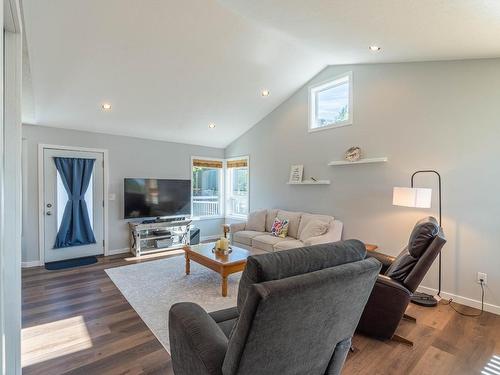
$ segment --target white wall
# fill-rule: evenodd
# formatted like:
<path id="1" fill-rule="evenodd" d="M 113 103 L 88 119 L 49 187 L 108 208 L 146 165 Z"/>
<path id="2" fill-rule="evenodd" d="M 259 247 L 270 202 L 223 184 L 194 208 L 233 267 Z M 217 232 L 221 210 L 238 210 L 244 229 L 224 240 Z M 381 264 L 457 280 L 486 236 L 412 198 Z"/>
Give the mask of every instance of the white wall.
<path id="1" fill-rule="evenodd" d="M 109 206 L 109 217 L 108 234 L 110 251 L 128 248 L 128 231 L 127 223 L 123 218 L 123 181 L 124 177 L 170 178 L 189 179 L 191 171 L 191 156 L 223 157 L 224 150 L 220 149 L 119 136 L 60 129 L 41 126 L 23 125 L 24 151 L 26 171 L 26 188 L 24 226 L 26 228 L 23 240 L 23 262 L 35 262 L 39 260 L 38 234 L 38 144 L 47 144 L 105 149 L 109 150 L 109 193 L 116 193 L 116 199 L 108 202 Z M 200 228 L 202 237 L 216 235 L 221 233 L 222 219 L 195 221 L 196 226 Z"/>
<path id="2" fill-rule="evenodd" d="M 0 374 L 21 374 L 20 357 L 21 303 L 21 157 L 21 86 L 22 40 L 19 4 L 16 0 L 0 1 L 0 17 L 3 21 L 3 31 L 0 43 L 0 66 L 2 73 L 0 80 L 0 97 L 2 105 L 0 116 L 0 342 Z"/>
<path id="3" fill-rule="evenodd" d="M 245 134 L 227 147 L 225 157 L 249 154 L 251 162 L 250 200 L 252 209 L 267 207 L 279 207 L 334 215 L 345 223 L 344 238 L 356 238 L 379 245 L 382 251 L 396 255 L 406 242 L 413 224 L 424 215 L 437 215 L 437 201 L 434 195 L 432 210 L 417 210 L 392 206 L 392 187 L 408 186 L 411 173 L 417 169 L 432 168 L 441 172 L 443 179 L 443 225 L 448 241 L 443 251 L 443 291 L 474 300 L 480 299 L 480 289 L 475 280 L 477 271 L 487 272 L 486 302 L 500 307 L 500 166 L 500 59 L 466 61 L 332 66 L 322 71 L 309 84 L 320 82 L 352 70 L 354 86 L 354 125 L 312 133 L 307 133 L 308 93 L 307 84 Z M 342 159 L 344 151 L 354 145 L 360 146 L 367 157 L 388 156 L 389 162 L 385 164 L 327 167 L 328 161 Z M 333 181 L 329 186 L 287 186 L 290 164 L 304 164 L 305 175 Z M 424 282 L 425 286 L 437 288 L 437 267 L 436 263 Z M 418 176 L 415 184 L 432 187 L 436 193 L 436 181 L 430 176 Z M 460 300 L 477 306 L 474 301 Z"/>

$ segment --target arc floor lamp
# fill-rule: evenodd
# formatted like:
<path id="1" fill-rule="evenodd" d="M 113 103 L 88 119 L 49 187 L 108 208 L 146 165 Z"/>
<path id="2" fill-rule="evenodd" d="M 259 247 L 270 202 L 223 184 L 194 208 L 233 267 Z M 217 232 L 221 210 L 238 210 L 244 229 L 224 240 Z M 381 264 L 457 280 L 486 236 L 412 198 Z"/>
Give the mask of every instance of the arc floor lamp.
<path id="1" fill-rule="evenodd" d="M 432 189 L 428 188 L 414 188 L 414 179 L 417 174 L 426 173 L 436 174 L 438 181 L 438 191 L 439 225 L 441 228 L 442 222 L 442 205 L 441 200 L 442 196 L 441 191 L 441 175 L 435 170 L 418 170 L 412 174 L 410 188 L 404 187 L 394 187 L 393 192 L 393 205 L 417 208 L 431 208 L 432 196 Z M 436 306 L 438 301 L 440 298 L 442 278 L 442 267 L 441 252 L 439 252 L 438 259 L 438 267 L 439 271 L 438 280 L 438 288 L 437 297 L 423 293 L 416 292 L 412 298 L 412 302 L 425 306 Z"/>

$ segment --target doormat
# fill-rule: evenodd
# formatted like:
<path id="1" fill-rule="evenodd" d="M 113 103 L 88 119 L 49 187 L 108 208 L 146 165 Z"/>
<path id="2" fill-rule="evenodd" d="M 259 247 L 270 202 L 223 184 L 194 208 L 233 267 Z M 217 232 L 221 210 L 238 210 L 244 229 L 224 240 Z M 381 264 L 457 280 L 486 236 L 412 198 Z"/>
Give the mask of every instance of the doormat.
<path id="1" fill-rule="evenodd" d="M 48 270 L 57 270 L 82 266 L 93 264 L 98 262 L 98 261 L 96 256 L 90 256 L 86 257 L 65 260 L 45 263 L 45 268 Z"/>

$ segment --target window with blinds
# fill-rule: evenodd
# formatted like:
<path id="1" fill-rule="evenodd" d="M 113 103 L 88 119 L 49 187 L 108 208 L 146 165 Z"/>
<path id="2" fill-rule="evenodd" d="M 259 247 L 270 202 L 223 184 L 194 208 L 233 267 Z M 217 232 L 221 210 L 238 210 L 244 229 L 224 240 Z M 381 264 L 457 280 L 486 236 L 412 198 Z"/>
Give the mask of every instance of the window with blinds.
<path id="1" fill-rule="evenodd" d="M 195 157 L 192 161 L 192 215 L 195 217 L 217 217 L 223 214 L 222 200 L 223 188 L 223 180 L 224 164 L 222 160 L 195 159 Z"/>
<path id="2" fill-rule="evenodd" d="M 242 157 L 244 158 L 227 159 L 226 164 L 226 216 L 241 217 L 245 217 L 249 211 L 249 166 L 248 157 Z"/>
<path id="3" fill-rule="evenodd" d="M 225 160 L 193 157 L 192 160 L 192 213 L 193 217 L 204 218 L 228 216 L 242 218 L 246 217 L 249 211 L 249 157 L 243 157 L 233 158 Z"/>

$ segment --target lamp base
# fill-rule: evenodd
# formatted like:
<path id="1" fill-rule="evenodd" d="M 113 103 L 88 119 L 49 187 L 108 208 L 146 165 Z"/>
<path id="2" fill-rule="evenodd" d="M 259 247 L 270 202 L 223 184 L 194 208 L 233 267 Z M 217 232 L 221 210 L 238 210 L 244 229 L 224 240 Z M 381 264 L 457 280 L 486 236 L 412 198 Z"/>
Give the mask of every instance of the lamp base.
<path id="1" fill-rule="evenodd" d="M 417 292 L 415 292 L 411 298 L 411 302 L 418 305 L 426 307 L 434 307 L 437 305 L 438 301 L 434 296 L 428 294 Z"/>

